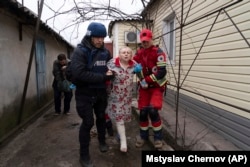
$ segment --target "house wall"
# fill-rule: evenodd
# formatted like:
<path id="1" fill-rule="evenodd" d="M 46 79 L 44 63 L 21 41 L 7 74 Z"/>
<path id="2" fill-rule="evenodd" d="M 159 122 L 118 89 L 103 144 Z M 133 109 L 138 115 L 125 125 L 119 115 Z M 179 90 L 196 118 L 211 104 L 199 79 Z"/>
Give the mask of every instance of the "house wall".
<path id="1" fill-rule="evenodd" d="M 215 0 L 207 1 L 196 1 L 186 0 L 184 3 L 184 19 L 187 26 L 183 26 L 183 32 L 181 48 L 181 58 L 180 57 L 180 28 L 175 31 L 176 35 L 175 44 L 176 55 L 175 64 L 168 64 L 168 79 L 171 85 L 168 86 L 168 91 L 165 100 L 174 106 L 175 102 L 177 80 L 179 69 L 179 64 L 181 59 L 180 70 L 180 83 L 184 82 L 180 90 L 180 108 L 189 112 L 198 117 L 216 131 L 221 134 L 241 148 L 248 150 L 250 149 L 250 92 L 250 48 L 228 17 L 225 12 L 221 12 L 216 22 L 212 28 L 211 27 L 218 13 L 205 17 L 198 21 L 190 22 L 211 12 L 219 9 L 236 1 L 237 0 L 225 1 L 219 1 Z M 154 25 L 153 29 L 154 37 L 159 37 L 154 42 L 164 48 L 163 38 L 161 38 L 164 19 L 174 11 L 177 17 L 175 27 L 180 27 L 181 13 L 181 0 L 173 1 L 166 1 L 160 0 L 149 7 L 150 19 L 154 19 Z M 225 9 L 249 43 L 250 43 L 250 19 L 249 15 L 250 1 L 240 1 L 242 2 Z M 186 15 L 192 1 L 193 3 L 190 12 Z M 203 46 L 202 45 L 207 35 L 208 37 Z M 208 36 L 210 29 L 212 30 Z M 182 81 L 186 77 L 185 82 Z"/>
<path id="2" fill-rule="evenodd" d="M 1 9 L 0 12 L 0 76 L 1 79 L 0 84 L 0 140 L 18 125 L 19 114 L 21 102 L 25 81 L 29 59 L 33 37 L 34 31 L 34 27 L 24 24 L 22 27 L 22 40 L 19 40 L 19 33 L 17 17 Z M 43 100 L 38 102 L 37 80 L 36 71 L 35 54 L 33 57 L 32 65 L 30 75 L 27 91 L 23 114 L 21 120 L 23 122 L 30 117 L 35 114 L 35 112 L 45 104 L 53 99 L 52 80 L 53 82 L 52 70 L 53 62 L 57 57 L 58 53 L 63 53 L 67 54 L 67 47 L 65 43 L 56 40 L 56 38 L 48 34 L 44 31 L 40 31 L 38 35 L 38 39 L 43 39 L 45 42 L 45 54 L 46 69 L 45 73 L 46 79 L 45 83 L 46 91 L 43 95 Z"/>
<path id="3" fill-rule="evenodd" d="M 104 45 L 109 51 L 112 57 L 113 57 L 113 43 L 111 42 L 105 42 Z"/>
<path id="4" fill-rule="evenodd" d="M 141 30 L 142 26 L 141 24 L 135 22 L 123 21 L 118 21 L 120 22 L 116 22 L 114 26 L 113 25 L 112 34 L 111 40 L 113 41 L 113 46 L 114 56 L 117 56 L 121 47 L 128 46 L 132 49 L 133 53 L 135 53 L 137 48 L 138 48 L 139 44 L 140 43 L 128 43 L 130 44 L 125 43 L 125 32 L 128 31 L 136 32 Z"/>

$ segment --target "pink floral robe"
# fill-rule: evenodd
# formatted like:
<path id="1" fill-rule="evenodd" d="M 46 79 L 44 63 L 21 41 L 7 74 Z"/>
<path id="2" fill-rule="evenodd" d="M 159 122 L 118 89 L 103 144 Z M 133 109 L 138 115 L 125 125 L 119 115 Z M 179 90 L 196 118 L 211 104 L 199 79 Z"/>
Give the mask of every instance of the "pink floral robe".
<path id="1" fill-rule="evenodd" d="M 106 109 L 106 113 L 108 113 L 109 117 L 117 122 L 118 122 L 122 120 L 125 122 L 131 122 L 132 98 L 133 81 L 133 77 L 134 73 L 133 72 L 136 62 L 132 60 L 129 62 L 129 66 L 126 70 L 120 66 L 119 57 L 112 59 L 108 62 L 107 66 L 108 66 L 109 70 L 113 71 L 113 72 L 115 76 L 114 80 L 112 80 L 111 84 L 111 88 L 108 100 L 108 105 Z"/>

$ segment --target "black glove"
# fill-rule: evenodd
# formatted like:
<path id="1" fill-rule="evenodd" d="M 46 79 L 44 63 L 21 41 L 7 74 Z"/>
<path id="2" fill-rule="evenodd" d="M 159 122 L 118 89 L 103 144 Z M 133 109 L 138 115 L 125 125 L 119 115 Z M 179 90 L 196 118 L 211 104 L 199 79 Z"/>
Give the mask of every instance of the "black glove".
<path id="1" fill-rule="evenodd" d="M 111 80 L 115 77 L 114 76 L 113 74 L 111 75 L 104 75 L 104 81 Z"/>

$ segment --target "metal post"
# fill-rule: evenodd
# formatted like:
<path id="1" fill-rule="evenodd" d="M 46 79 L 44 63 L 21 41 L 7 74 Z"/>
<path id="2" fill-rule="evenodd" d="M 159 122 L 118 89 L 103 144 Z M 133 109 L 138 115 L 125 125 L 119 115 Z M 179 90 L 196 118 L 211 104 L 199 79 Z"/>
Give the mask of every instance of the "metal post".
<path id="1" fill-rule="evenodd" d="M 19 125 L 21 122 L 22 116 L 24 105 L 26 98 L 27 91 L 28 85 L 32 63 L 35 47 L 37 35 L 38 33 L 40 20 L 42 12 L 44 0 L 41 0 L 41 3 L 39 7 L 38 5 L 38 16 L 36 24 L 35 32 L 33 38 L 30 54 L 28 65 L 26 76 L 23 92 L 22 98 L 21 100 L 21 104 L 18 116 L 18 120 L 17 124 Z"/>
<path id="2" fill-rule="evenodd" d="M 180 86 L 180 82 L 181 72 L 180 74 L 181 68 L 181 62 L 182 46 L 182 41 L 183 25 L 183 16 L 184 4 L 184 0 L 182 0 L 181 15 L 180 31 L 180 41 L 179 56 L 179 62 L 178 73 L 177 88 L 176 104 L 176 122 L 175 137 L 175 141 L 177 144 L 177 138 L 178 134 L 177 136 L 178 124 L 178 117 L 179 101 L 179 96 Z"/>

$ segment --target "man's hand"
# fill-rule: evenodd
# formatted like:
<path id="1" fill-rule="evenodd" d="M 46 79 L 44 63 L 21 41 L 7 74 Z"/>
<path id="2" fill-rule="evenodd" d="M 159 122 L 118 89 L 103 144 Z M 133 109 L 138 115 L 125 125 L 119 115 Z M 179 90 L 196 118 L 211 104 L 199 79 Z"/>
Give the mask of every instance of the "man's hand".
<path id="1" fill-rule="evenodd" d="M 104 76 L 104 80 L 106 80 L 104 81 L 111 80 L 114 78 L 114 75 L 112 71 L 110 69 L 109 72 L 108 70 Z"/>
<path id="2" fill-rule="evenodd" d="M 113 75 L 113 72 L 110 70 L 109 69 L 106 73 L 106 75 Z"/>
<path id="3" fill-rule="evenodd" d="M 61 67 L 61 70 L 65 70 L 67 66 L 65 65 Z"/>

